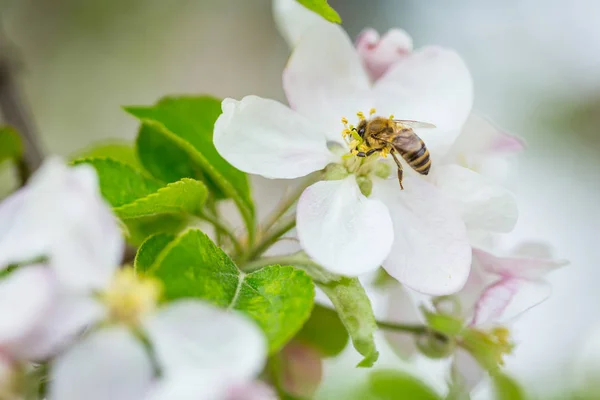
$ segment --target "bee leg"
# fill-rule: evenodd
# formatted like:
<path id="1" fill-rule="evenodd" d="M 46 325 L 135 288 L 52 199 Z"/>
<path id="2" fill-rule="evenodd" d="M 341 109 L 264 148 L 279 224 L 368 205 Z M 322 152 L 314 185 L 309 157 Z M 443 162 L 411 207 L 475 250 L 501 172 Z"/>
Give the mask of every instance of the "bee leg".
<path id="1" fill-rule="evenodd" d="M 356 153 L 356 156 L 361 157 L 365 157 L 369 154 L 365 154 L 367 153 L 361 151 L 361 152 Z"/>
<path id="2" fill-rule="evenodd" d="M 380 149 L 373 149 L 369 150 L 366 154 L 366 156 L 369 156 L 375 153 L 376 152 L 382 150 Z"/>
<path id="3" fill-rule="evenodd" d="M 397 165 L 398 169 L 398 178 L 401 189 L 402 190 L 404 190 L 402 182 L 403 182 L 403 168 L 401 163 L 398 159 L 394 150 L 393 150 L 389 153 L 393 156 L 392 157 Z"/>

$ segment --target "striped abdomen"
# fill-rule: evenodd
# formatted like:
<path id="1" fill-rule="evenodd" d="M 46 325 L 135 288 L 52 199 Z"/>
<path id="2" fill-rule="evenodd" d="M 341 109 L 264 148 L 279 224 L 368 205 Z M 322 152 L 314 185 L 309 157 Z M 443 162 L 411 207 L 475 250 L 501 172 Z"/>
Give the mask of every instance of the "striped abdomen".
<path id="1" fill-rule="evenodd" d="M 400 153 L 405 161 L 417 172 L 423 175 L 427 175 L 431 167 L 431 163 L 430 154 L 423 141 L 414 134 L 418 141 L 418 146 L 410 146 L 414 148 L 419 148 L 416 150 L 411 150 L 407 151 L 402 149 L 397 149 Z"/>

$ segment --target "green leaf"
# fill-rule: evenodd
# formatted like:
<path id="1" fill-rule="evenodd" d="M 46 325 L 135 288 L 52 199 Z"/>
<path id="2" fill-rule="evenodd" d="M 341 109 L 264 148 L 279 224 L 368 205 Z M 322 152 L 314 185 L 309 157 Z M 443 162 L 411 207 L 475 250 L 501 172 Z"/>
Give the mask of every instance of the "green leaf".
<path id="1" fill-rule="evenodd" d="M 341 19 L 338 13 L 330 6 L 328 4 L 327 0 L 296 0 L 301 4 L 308 9 L 320 15 L 327 20 L 334 23 L 342 23 Z"/>
<path id="2" fill-rule="evenodd" d="M 495 372 L 492 377 L 495 395 L 495 400 L 525 400 L 526 398 L 525 393 L 516 381 L 509 376 L 500 372 Z"/>
<path id="3" fill-rule="evenodd" d="M 367 382 L 365 386 L 355 394 L 355 399 L 368 400 L 395 400 L 399 399 L 430 400 L 440 400 L 441 398 L 435 391 L 417 378 L 403 371 L 382 369 L 374 371 L 370 374 Z"/>
<path id="4" fill-rule="evenodd" d="M 142 124 L 136 143 L 139 157 L 144 166 L 155 176 L 166 181 L 173 181 L 185 177 L 203 180 L 217 198 L 224 197 L 233 199 L 240 210 L 251 236 L 254 228 L 254 209 L 247 175 L 232 166 L 220 156 L 213 144 L 213 130 L 215 121 L 221 113 L 221 100 L 207 96 L 199 97 L 168 97 L 161 99 L 155 106 L 141 107 L 125 107 L 126 111 L 141 120 Z"/>
<path id="5" fill-rule="evenodd" d="M 176 234 L 182 231 L 189 223 L 189 218 L 187 215 L 177 214 L 160 214 L 136 218 L 132 218 L 124 220 L 123 223 L 126 228 L 126 236 L 129 243 L 135 246 L 139 246 L 149 237 L 158 233 L 165 233 Z"/>
<path id="6" fill-rule="evenodd" d="M 21 158 L 23 150 L 22 144 L 19 136 L 17 132 L 11 127 L 6 126 L 4 127 L 0 127 L 0 163 L 6 160 L 11 159 L 15 160 Z"/>
<path id="7" fill-rule="evenodd" d="M 92 165 L 98 173 L 100 188 L 103 196 L 113 207 L 114 212 L 123 219 L 144 217 L 167 213 L 199 215 L 203 204 L 207 196 L 207 190 L 202 182 L 186 178 L 163 187 L 159 181 L 144 175 L 130 166 L 117 161 L 106 158 L 90 158 L 74 161 L 75 165 L 86 163 Z"/>
<path id="8" fill-rule="evenodd" d="M 130 166 L 138 170 L 142 170 L 142 166 L 138 158 L 134 147 L 129 142 L 118 141 L 114 141 L 98 143 L 76 153 L 71 159 L 75 160 L 83 158 L 109 158 Z"/>
<path id="9" fill-rule="evenodd" d="M 326 307 L 316 304 L 310 317 L 296 337 L 297 340 L 310 345 L 319 351 L 323 356 L 332 357 L 341 353 L 348 343 L 349 337 L 348 333 L 345 328 L 336 311 Z"/>
<path id="10" fill-rule="evenodd" d="M 314 287 L 310 278 L 305 272 L 290 266 L 269 266 L 249 274 L 241 272 L 230 258 L 199 230 L 191 229 L 172 241 L 164 250 L 156 262 L 148 272 L 162 280 L 165 288 L 166 299 L 193 298 L 201 298 L 222 307 L 236 309 L 246 313 L 256 321 L 266 334 L 271 352 L 278 350 L 300 329 L 309 316 L 313 306 Z"/>
<path id="11" fill-rule="evenodd" d="M 136 271 L 143 273 L 150 269 L 160 254 L 165 248 L 170 243 L 177 237 L 173 234 L 167 233 L 158 233 L 146 239 L 138 249 L 134 262 L 134 267 Z"/>
<path id="12" fill-rule="evenodd" d="M 322 289 L 332 302 L 339 316 L 351 338 L 355 348 L 359 353 L 365 357 L 358 365 L 360 367 L 371 367 L 378 358 L 379 354 L 376 348 L 374 337 L 374 332 L 378 329 L 370 301 L 365 291 L 360 282 L 357 278 L 350 278 L 344 277 L 337 281 L 326 283 L 319 283 L 319 287 Z"/>

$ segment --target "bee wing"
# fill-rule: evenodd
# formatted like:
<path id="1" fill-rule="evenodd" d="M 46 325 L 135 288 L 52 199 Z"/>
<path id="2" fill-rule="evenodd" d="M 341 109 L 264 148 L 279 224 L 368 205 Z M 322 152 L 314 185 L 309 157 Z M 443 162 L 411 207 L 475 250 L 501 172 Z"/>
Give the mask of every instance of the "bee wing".
<path id="1" fill-rule="evenodd" d="M 433 124 L 425 122 L 410 120 L 405 120 L 395 119 L 394 122 L 402 125 L 409 128 L 421 128 L 430 129 L 435 128 L 437 127 Z"/>

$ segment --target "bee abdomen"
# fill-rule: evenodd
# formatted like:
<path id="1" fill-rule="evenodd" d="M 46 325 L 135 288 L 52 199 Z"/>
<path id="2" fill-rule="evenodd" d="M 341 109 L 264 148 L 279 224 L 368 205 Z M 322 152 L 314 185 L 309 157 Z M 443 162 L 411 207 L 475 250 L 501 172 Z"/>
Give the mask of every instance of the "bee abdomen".
<path id="1" fill-rule="evenodd" d="M 430 153 L 423 142 L 421 140 L 421 146 L 419 150 L 405 153 L 403 157 L 405 160 L 414 170 L 423 175 L 427 175 L 430 169 L 431 165 Z"/>

